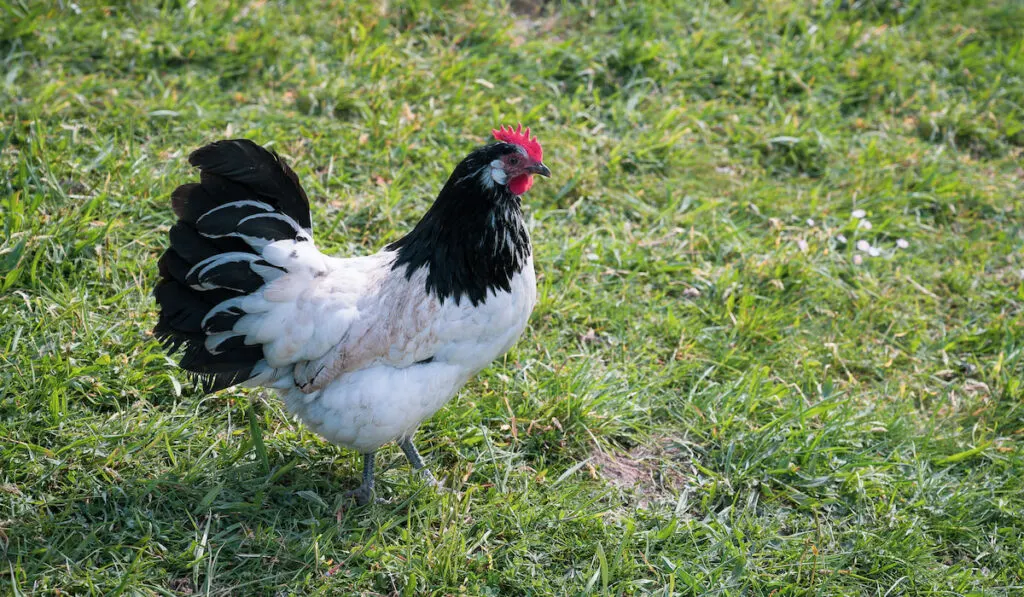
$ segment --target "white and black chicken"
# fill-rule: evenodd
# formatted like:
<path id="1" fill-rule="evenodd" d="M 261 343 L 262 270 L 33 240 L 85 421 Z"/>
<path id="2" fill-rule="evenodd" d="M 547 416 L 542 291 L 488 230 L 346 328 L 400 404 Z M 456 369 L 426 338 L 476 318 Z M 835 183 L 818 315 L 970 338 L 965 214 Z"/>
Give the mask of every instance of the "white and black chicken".
<path id="1" fill-rule="evenodd" d="M 524 329 L 537 297 L 530 239 L 522 216 L 520 198 L 532 185 L 534 174 L 549 176 L 538 141 L 520 127 L 493 130 L 497 142 L 474 150 L 457 166 L 433 204 L 411 232 L 371 256 L 335 257 L 322 254 L 314 244 L 308 199 L 294 172 L 275 154 L 246 139 L 219 141 L 194 151 L 188 161 L 200 169 L 200 182 L 180 186 L 172 195 L 172 207 L 179 220 L 170 230 L 170 246 L 159 261 L 161 279 L 153 292 L 161 311 L 154 332 L 171 352 L 183 349 L 179 366 L 197 375 L 206 393 L 238 384 L 276 388 L 290 411 L 327 440 L 360 452 L 364 459 L 362 484 L 349 494 L 362 504 L 371 499 L 374 488 L 374 454 L 383 444 L 396 440 L 414 468 L 434 483 L 412 441 L 418 425 L 442 407 L 474 375 L 510 348 Z"/>

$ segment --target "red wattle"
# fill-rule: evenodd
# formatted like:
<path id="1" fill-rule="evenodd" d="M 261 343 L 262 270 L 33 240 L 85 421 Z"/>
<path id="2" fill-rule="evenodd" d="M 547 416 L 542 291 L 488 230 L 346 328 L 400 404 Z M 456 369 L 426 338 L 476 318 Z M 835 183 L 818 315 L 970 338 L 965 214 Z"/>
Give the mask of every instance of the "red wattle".
<path id="1" fill-rule="evenodd" d="M 512 178 L 509 182 L 508 187 L 511 192 L 516 195 L 522 195 L 532 187 L 533 182 L 533 178 L 532 174 L 522 174 Z"/>

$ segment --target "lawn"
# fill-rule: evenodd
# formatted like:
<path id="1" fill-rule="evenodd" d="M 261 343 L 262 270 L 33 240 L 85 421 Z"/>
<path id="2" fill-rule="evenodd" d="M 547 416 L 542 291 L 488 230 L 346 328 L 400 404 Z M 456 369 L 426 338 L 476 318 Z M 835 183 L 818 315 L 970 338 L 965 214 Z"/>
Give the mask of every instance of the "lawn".
<path id="1" fill-rule="evenodd" d="M 765 2 L 464 2 L 450 8 L 434 2 L 131 2 L 0 0 L 0 594 L 7 595 L 1006 595 L 1024 595 L 1024 4 L 1011 0 L 772 0 Z M 522 121 L 539 136 L 554 177 L 537 183 L 525 200 L 539 275 L 539 302 L 523 339 L 420 430 L 420 449 L 451 491 L 436 492 L 411 473 L 397 446 L 380 453 L 382 503 L 339 509 L 361 470 L 358 455 L 326 443 L 288 416 L 277 397 L 251 389 L 202 396 L 154 340 L 156 260 L 167 242 L 172 188 L 192 178 L 187 152 L 219 137 L 248 137 L 277 149 L 294 167 L 312 198 L 316 241 L 324 251 L 348 255 L 374 251 L 414 225 L 456 163 L 500 124 Z"/>

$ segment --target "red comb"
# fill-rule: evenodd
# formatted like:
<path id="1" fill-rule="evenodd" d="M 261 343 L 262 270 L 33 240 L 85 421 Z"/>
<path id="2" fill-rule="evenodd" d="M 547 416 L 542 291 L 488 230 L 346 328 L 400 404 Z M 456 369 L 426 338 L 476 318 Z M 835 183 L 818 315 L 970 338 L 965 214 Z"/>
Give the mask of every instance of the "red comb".
<path id="1" fill-rule="evenodd" d="M 518 145 L 524 148 L 531 159 L 538 162 L 542 161 L 542 148 L 536 137 L 530 138 L 530 128 L 523 129 L 520 123 L 515 130 L 511 126 L 507 127 L 503 126 L 499 129 L 491 131 L 495 138 L 502 141 Z"/>

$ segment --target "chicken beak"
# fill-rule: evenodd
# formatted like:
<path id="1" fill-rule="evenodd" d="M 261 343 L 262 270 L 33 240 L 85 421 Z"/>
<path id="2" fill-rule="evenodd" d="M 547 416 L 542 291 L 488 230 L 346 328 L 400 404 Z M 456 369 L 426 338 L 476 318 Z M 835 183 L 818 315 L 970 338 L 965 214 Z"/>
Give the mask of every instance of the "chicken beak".
<path id="1" fill-rule="evenodd" d="M 528 167 L 529 172 L 541 175 L 545 177 L 551 177 L 551 172 L 547 166 L 542 163 L 538 162 Z"/>

